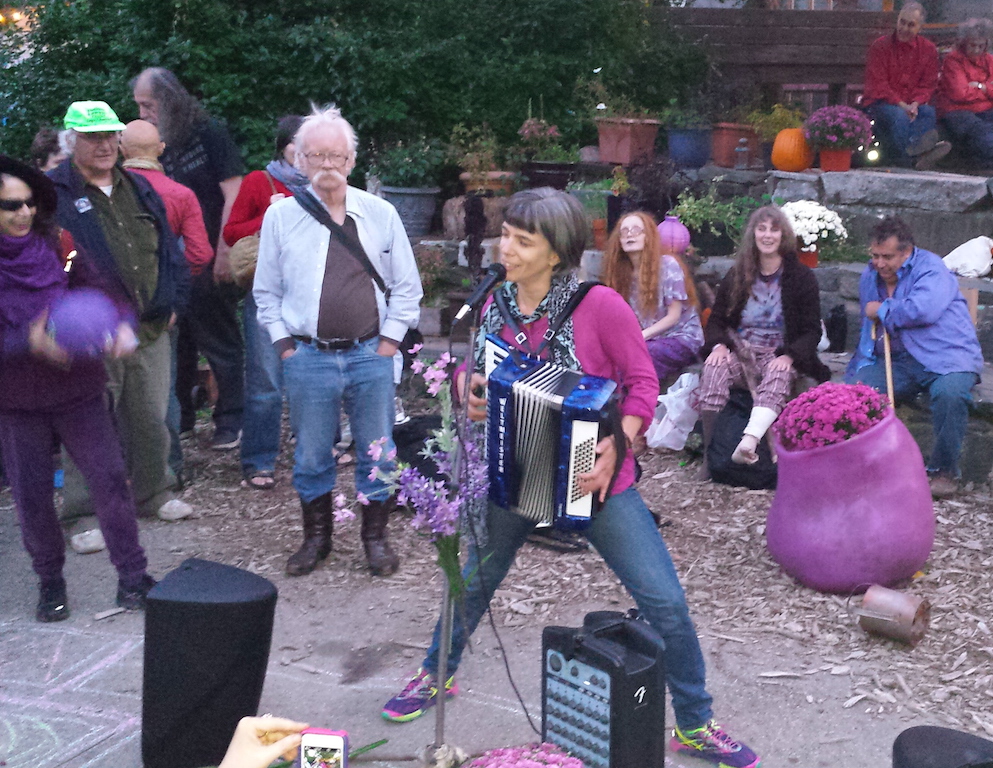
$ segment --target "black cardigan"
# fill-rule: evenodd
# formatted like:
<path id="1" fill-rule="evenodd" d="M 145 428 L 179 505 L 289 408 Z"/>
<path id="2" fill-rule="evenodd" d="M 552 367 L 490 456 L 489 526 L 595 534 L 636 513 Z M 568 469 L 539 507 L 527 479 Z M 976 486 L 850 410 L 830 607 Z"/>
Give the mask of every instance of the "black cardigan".
<path id="1" fill-rule="evenodd" d="M 819 382 L 828 381 L 831 376 L 830 370 L 818 358 L 817 347 L 822 335 L 820 312 L 819 288 L 813 271 L 798 261 L 795 254 L 786 254 L 783 259 L 781 290 L 784 321 L 784 344 L 776 350 L 777 355 L 785 354 L 790 356 L 798 373 L 811 376 Z M 721 343 L 731 349 L 735 347 L 728 330 L 738 330 L 747 297 L 743 297 L 736 306 L 731 306 L 731 295 L 735 268 L 731 268 L 721 283 L 705 331 L 705 343 L 700 355 L 706 358 L 716 344 Z"/>

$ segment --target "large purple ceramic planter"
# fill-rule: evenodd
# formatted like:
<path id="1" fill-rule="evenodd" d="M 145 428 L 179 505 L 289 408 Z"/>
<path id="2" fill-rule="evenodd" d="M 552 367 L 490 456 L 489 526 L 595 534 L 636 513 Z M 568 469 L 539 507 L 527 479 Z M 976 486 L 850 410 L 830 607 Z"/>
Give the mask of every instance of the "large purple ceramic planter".
<path id="1" fill-rule="evenodd" d="M 934 541 L 935 521 L 927 475 L 919 448 L 905 427 L 890 410 L 883 420 L 862 434 L 841 443 L 804 451 L 789 451 L 776 441 L 778 460 L 778 486 L 767 519 L 766 535 L 769 552 L 785 571 L 805 585 L 822 592 L 849 593 L 870 584 L 890 585 L 912 575 L 926 563 Z"/>

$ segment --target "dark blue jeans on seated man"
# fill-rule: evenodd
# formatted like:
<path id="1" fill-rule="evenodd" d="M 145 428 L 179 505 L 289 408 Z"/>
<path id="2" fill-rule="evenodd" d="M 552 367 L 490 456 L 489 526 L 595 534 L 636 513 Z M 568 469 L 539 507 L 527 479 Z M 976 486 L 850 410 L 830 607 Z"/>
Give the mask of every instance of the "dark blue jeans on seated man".
<path id="1" fill-rule="evenodd" d="M 880 148 L 886 163 L 902 167 L 909 167 L 913 164 L 911 158 L 907 153 L 907 148 L 936 127 L 936 114 L 934 108 L 928 105 L 919 105 L 917 118 L 912 120 L 902 107 L 881 102 L 877 102 L 868 107 L 866 111 L 875 122 L 874 134 L 880 144 Z"/>
<path id="2" fill-rule="evenodd" d="M 976 113 L 965 110 L 957 110 L 945 114 L 942 119 L 954 142 L 961 145 L 967 154 L 979 164 L 986 167 L 993 166 L 993 110 Z"/>
<path id="3" fill-rule="evenodd" d="M 969 408 L 972 401 L 971 390 L 979 380 L 978 374 L 971 372 L 953 372 L 942 375 L 927 371 L 922 364 L 906 351 L 898 351 L 893 354 L 892 363 L 894 394 L 898 402 L 910 400 L 925 390 L 930 396 L 934 437 L 934 444 L 927 471 L 956 478 L 960 475 L 958 463 L 967 427 Z M 864 383 L 882 393 L 886 393 L 886 380 L 885 365 L 882 360 L 859 369 L 854 377 L 856 381 Z"/>
<path id="4" fill-rule="evenodd" d="M 683 590 L 667 548 L 651 514 L 636 489 L 629 488 L 610 497 L 584 534 L 629 592 L 643 615 L 665 641 L 665 673 L 677 724 L 684 732 L 701 726 L 712 718 L 712 699 L 705 686 L 705 665 L 696 631 L 690 616 Z M 470 636 L 484 615 L 495 591 L 507 573 L 519 549 L 535 526 L 534 521 L 490 503 L 487 518 L 487 542 L 485 546 L 471 547 L 462 575 L 468 581 L 462 607 L 454 611 L 448 674 L 454 675 Z M 422 667 L 433 675 L 437 675 L 440 634 L 440 619 Z"/>

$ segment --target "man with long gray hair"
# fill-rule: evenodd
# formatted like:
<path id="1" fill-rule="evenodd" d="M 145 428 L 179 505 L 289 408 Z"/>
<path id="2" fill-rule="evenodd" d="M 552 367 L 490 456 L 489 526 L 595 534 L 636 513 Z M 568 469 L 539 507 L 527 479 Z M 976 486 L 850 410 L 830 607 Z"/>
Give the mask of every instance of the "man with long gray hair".
<path id="1" fill-rule="evenodd" d="M 253 293 L 258 309 L 258 320 L 267 330 L 282 362 L 292 428 L 297 438 L 292 481 L 302 503 L 304 542 L 285 566 L 288 576 L 309 574 L 330 552 L 334 510 L 332 495 L 336 480 L 335 437 L 342 408 L 348 414 L 358 456 L 355 483 L 362 506 L 361 539 L 373 575 L 391 575 L 400 564 L 387 539 L 387 518 L 394 505 L 388 488 L 374 471 L 390 467 L 393 456 L 394 395 L 393 358 L 408 329 L 417 325 L 422 289 L 411 246 L 396 210 L 386 201 L 348 185 L 348 176 L 356 164 L 356 133 L 336 108 L 316 109 L 303 123 L 295 136 L 296 163 L 311 182 L 304 194 L 272 203 L 263 220 Z"/>
<path id="2" fill-rule="evenodd" d="M 213 413 L 215 429 L 210 447 L 219 450 L 233 449 L 239 446 L 244 404 L 244 349 L 237 312 L 242 293 L 233 283 L 228 256 L 229 248 L 219 236 L 241 185 L 243 164 L 239 151 L 222 124 L 208 116 L 200 104 L 168 69 L 148 68 L 132 81 L 133 95 L 142 119 L 156 126 L 166 146 L 160 160 L 167 176 L 193 190 L 199 200 L 211 245 L 215 252 L 212 268 L 193 279 L 190 307 L 185 318 L 181 318 L 178 354 L 177 392 L 183 413 L 180 432 L 193 430 L 195 413 L 190 393 L 196 378 L 197 347 L 208 360 L 218 383 L 218 399 Z"/>

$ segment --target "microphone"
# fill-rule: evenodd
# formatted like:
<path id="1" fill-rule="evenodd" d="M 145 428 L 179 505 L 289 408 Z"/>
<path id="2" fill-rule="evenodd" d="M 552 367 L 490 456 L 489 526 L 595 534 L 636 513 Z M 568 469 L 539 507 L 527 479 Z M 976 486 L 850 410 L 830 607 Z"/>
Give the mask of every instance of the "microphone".
<path id="1" fill-rule="evenodd" d="M 482 278 L 454 318 L 453 325 L 461 320 L 470 312 L 478 308 L 493 289 L 506 278 L 506 269 L 501 263 L 492 263 L 487 269 Z"/>

